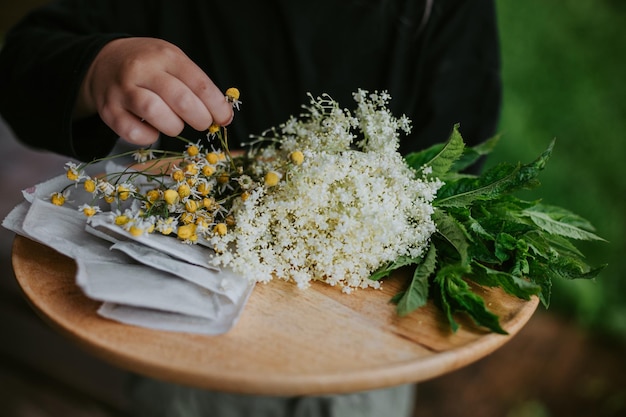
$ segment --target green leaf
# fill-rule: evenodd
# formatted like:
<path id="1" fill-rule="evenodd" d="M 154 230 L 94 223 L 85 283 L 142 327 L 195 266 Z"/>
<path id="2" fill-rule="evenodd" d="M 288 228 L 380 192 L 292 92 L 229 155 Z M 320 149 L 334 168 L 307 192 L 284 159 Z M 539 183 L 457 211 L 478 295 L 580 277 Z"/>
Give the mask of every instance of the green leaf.
<path id="1" fill-rule="evenodd" d="M 604 239 L 589 231 L 592 227 L 586 220 L 562 208 L 552 206 L 540 205 L 524 210 L 522 214 L 528 216 L 532 221 L 535 224 L 543 230 L 549 233 L 573 239 L 582 240 L 599 240 L 604 241 Z"/>
<path id="2" fill-rule="evenodd" d="M 469 278 L 479 284 L 490 287 L 499 287 L 508 293 L 524 300 L 529 300 L 531 296 L 539 294 L 542 290 L 541 286 L 531 281 L 500 270 L 493 269 L 476 262 L 472 264 L 472 272 Z"/>
<path id="3" fill-rule="evenodd" d="M 453 183 L 448 183 L 441 188 L 434 203 L 435 206 L 444 207 L 470 206 L 474 201 L 488 200 L 498 198 L 505 194 L 514 192 L 524 188 L 531 188 L 538 185 L 536 178 L 545 165 L 552 152 L 554 140 L 547 149 L 536 160 L 529 164 L 513 166 L 509 164 L 501 164 L 494 167 L 475 180 L 470 178 L 460 179 Z"/>
<path id="4" fill-rule="evenodd" d="M 468 290 L 455 294 L 455 300 L 460 306 L 460 310 L 464 311 L 479 325 L 487 328 L 493 332 L 501 334 L 509 334 L 501 327 L 498 316 L 487 309 L 483 299 L 476 294 L 470 291 L 468 286 Z"/>
<path id="5" fill-rule="evenodd" d="M 458 129 L 458 125 L 454 125 L 452 134 L 444 146 L 438 147 L 430 147 L 427 151 L 408 155 L 404 158 L 408 165 L 417 170 L 421 170 L 424 165 L 430 166 L 433 170 L 428 176 L 434 178 L 440 178 L 445 176 L 450 170 L 455 161 L 460 158 L 463 153 L 465 145 Z"/>
<path id="6" fill-rule="evenodd" d="M 511 256 L 511 252 L 517 248 L 517 239 L 511 235 L 507 233 L 499 233 L 496 238 L 495 243 L 495 250 L 494 252 L 497 258 L 502 262 L 507 261 Z"/>
<path id="7" fill-rule="evenodd" d="M 475 323 L 497 333 L 504 334 L 508 334 L 500 325 L 498 316 L 488 310 L 485 305 L 484 300 L 478 295 L 473 292 L 467 282 L 463 280 L 461 271 L 467 271 L 467 268 L 442 268 L 435 279 L 439 284 L 442 294 L 443 306 L 451 326 L 455 332 L 458 328 L 458 324 L 454 319 L 452 314 L 456 311 L 464 312 L 470 316 Z"/>
<path id="8" fill-rule="evenodd" d="M 559 278 L 559 275 L 545 263 L 538 260 L 531 259 L 529 263 L 530 271 L 529 277 L 536 283 L 541 286 L 542 290 L 538 295 L 541 302 L 547 309 L 549 307 L 553 280 Z"/>
<path id="9" fill-rule="evenodd" d="M 436 224 L 437 230 L 437 235 L 454 248 L 459 255 L 462 265 L 469 265 L 469 260 L 468 252 L 469 244 L 467 234 L 462 225 L 456 219 L 440 209 L 435 209 L 432 217 Z"/>
<path id="10" fill-rule="evenodd" d="M 408 166 L 418 171 L 419 171 L 439 154 L 440 154 L 442 150 L 446 143 L 438 143 L 418 152 L 413 152 L 405 155 L 404 159 Z"/>
<path id="11" fill-rule="evenodd" d="M 435 277 L 434 281 L 437 285 L 439 290 L 438 296 L 439 295 L 441 307 L 447 318 L 452 331 L 455 332 L 460 328 L 454 317 L 454 303 L 455 305 L 454 296 L 450 292 L 447 285 L 450 279 L 455 276 L 461 277 L 467 270 L 456 265 L 447 265 L 440 268 Z"/>
<path id="12" fill-rule="evenodd" d="M 408 289 L 402 295 L 398 302 L 397 311 L 400 316 L 404 316 L 419 308 L 426 304 L 428 297 L 429 277 L 435 272 L 437 260 L 435 246 L 431 245 L 423 261 L 416 269 Z"/>
<path id="13" fill-rule="evenodd" d="M 408 265 L 417 264 L 422 262 L 422 258 L 414 258 L 405 256 L 401 256 L 393 262 L 390 263 L 381 267 L 371 275 L 369 279 L 374 280 L 379 280 L 384 278 L 388 276 L 395 270 Z"/>
<path id="14" fill-rule="evenodd" d="M 495 136 L 479 144 L 472 147 L 466 147 L 462 155 L 452 166 L 451 171 L 458 172 L 465 170 L 474 164 L 482 157 L 488 155 L 493 151 L 501 136 Z"/>

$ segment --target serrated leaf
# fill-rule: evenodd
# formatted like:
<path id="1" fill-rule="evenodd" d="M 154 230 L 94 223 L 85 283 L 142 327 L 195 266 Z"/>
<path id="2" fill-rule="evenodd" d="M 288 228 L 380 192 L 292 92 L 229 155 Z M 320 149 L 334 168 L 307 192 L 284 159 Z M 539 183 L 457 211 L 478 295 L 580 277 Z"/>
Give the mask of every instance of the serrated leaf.
<path id="1" fill-rule="evenodd" d="M 509 334 L 501 327 L 498 316 L 487 309 L 483 299 L 478 295 L 470 291 L 468 286 L 467 291 L 460 292 L 454 295 L 455 300 L 459 305 L 461 310 L 465 312 L 479 325 L 487 328 L 495 333 L 504 334 Z"/>
<path id="2" fill-rule="evenodd" d="M 541 286 L 531 281 L 500 270 L 493 269 L 479 263 L 473 263 L 470 278 L 479 284 L 490 287 L 500 287 L 508 293 L 524 300 L 529 300 L 532 295 L 538 295 L 542 290 Z"/>
<path id="3" fill-rule="evenodd" d="M 497 333 L 504 334 L 508 334 L 500 325 L 498 316 L 488 310 L 485 305 L 484 300 L 478 295 L 473 292 L 467 283 L 463 280 L 461 271 L 467 271 L 466 268 L 453 268 L 442 268 L 435 278 L 436 282 L 438 282 L 442 292 L 442 299 L 445 303 L 444 308 L 452 329 L 456 331 L 458 325 L 452 316 L 455 311 L 461 311 L 469 315 L 475 323 Z"/>
<path id="4" fill-rule="evenodd" d="M 431 245 L 423 261 L 416 269 L 408 288 L 399 300 L 397 307 L 397 312 L 400 316 L 404 316 L 419 308 L 426 304 L 428 298 L 429 278 L 434 272 L 436 268 L 437 259 L 435 246 Z"/>
<path id="5" fill-rule="evenodd" d="M 447 265 L 441 268 L 440 268 L 435 277 L 434 281 L 437 285 L 439 291 L 438 295 L 440 299 L 440 305 L 447 318 L 452 331 L 455 332 L 459 329 L 459 325 L 454 318 L 454 311 L 453 307 L 454 301 L 454 297 L 450 295 L 447 286 L 450 276 L 454 276 L 456 275 L 461 276 L 466 271 L 453 265 Z"/>
<path id="6" fill-rule="evenodd" d="M 435 222 L 437 229 L 437 235 L 453 247 L 459 255 L 462 265 L 469 265 L 469 260 L 468 252 L 469 244 L 467 234 L 460 223 L 453 217 L 441 210 L 436 209 L 432 217 Z"/>
<path id="7" fill-rule="evenodd" d="M 597 240 L 604 241 L 604 239 L 591 232 L 578 226 L 589 228 L 592 227 L 587 221 L 576 215 L 564 209 L 555 207 L 539 205 L 525 210 L 521 214 L 528 216 L 532 221 L 535 224 L 543 230 L 549 233 L 577 240 Z"/>
<path id="8" fill-rule="evenodd" d="M 447 142 L 442 147 L 431 147 L 428 152 L 408 155 L 405 159 L 408 165 L 419 171 L 425 165 L 431 167 L 432 171 L 428 176 L 434 178 L 443 178 L 450 170 L 455 161 L 459 159 L 463 153 L 465 145 L 458 129 L 458 125 L 455 125 L 451 135 Z M 427 161 L 425 157 L 428 157 Z"/>
<path id="9" fill-rule="evenodd" d="M 548 250 L 541 252 L 537 252 L 549 259 L 546 255 L 567 257 L 584 259 L 583 253 L 569 240 L 562 236 L 556 235 L 552 235 L 540 230 L 535 231 L 541 237 L 536 237 L 532 235 L 532 240 L 527 236 L 531 234 L 527 234 L 525 238 L 528 242 L 534 245 L 537 239 L 542 239 L 548 246 Z M 534 246 L 533 249 L 537 249 Z"/>
<path id="10" fill-rule="evenodd" d="M 531 188 L 538 185 L 536 178 L 545 165 L 552 152 L 554 141 L 548 148 L 534 161 L 530 164 L 513 166 L 509 164 L 500 164 L 487 171 L 477 179 L 461 179 L 453 183 L 448 183 L 441 188 L 434 203 L 435 206 L 444 207 L 470 206 L 473 202 L 498 198 L 505 194 L 525 188 Z"/>
<path id="11" fill-rule="evenodd" d="M 541 302 L 547 309 L 550 303 L 552 284 L 553 280 L 560 277 L 549 267 L 544 263 L 531 259 L 529 263 L 530 269 L 530 273 L 529 275 L 535 283 L 541 286 L 542 290 L 538 295 Z"/>
<path id="12" fill-rule="evenodd" d="M 496 238 L 495 243 L 495 248 L 494 253 L 500 262 L 503 262 L 507 260 L 511 257 L 511 252 L 515 250 L 517 246 L 517 241 L 514 237 L 507 233 L 499 233 Z"/>

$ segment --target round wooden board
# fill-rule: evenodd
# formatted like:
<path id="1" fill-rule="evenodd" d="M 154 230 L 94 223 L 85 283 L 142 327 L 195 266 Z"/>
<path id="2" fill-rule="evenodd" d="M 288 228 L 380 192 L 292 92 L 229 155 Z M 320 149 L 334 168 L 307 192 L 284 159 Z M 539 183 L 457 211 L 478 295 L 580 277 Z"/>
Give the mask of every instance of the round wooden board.
<path id="1" fill-rule="evenodd" d="M 528 303 L 497 290 L 479 288 L 491 310 L 500 316 L 502 325 L 510 334 L 506 336 L 485 332 L 459 316 L 462 328 L 454 334 L 450 332 L 446 319 L 434 305 L 430 304 L 400 319 L 389 301 L 407 277 L 395 276 L 386 280 L 382 290 L 360 290 L 348 296 L 325 284 L 313 285 L 309 290 L 298 290 L 293 284 L 278 280 L 255 288 L 238 323 L 230 332 L 217 336 L 158 331 L 121 324 L 97 316 L 98 303 L 86 297 L 75 284 L 75 263 L 70 259 L 39 243 L 17 235 L 13 247 L 13 264 L 16 277 L 27 298 L 38 312 L 55 327 L 96 356 L 122 368 L 154 378 L 206 389 L 249 394 L 276 395 L 312 395 L 353 392 L 422 381 L 462 367 L 489 354 L 509 340 L 531 317 L 539 302 L 535 297 Z"/>

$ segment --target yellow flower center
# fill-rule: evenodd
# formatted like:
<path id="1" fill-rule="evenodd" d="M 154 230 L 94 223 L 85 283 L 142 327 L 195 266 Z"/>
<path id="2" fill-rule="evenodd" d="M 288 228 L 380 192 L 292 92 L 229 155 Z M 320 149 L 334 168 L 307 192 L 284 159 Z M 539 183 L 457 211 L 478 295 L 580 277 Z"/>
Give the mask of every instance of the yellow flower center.
<path id="1" fill-rule="evenodd" d="M 65 202 L 65 196 L 61 193 L 57 193 L 59 192 L 52 194 L 51 199 L 52 204 L 59 206 L 62 206 Z"/>
<path id="2" fill-rule="evenodd" d="M 186 175 L 195 175 L 198 173 L 198 169 L 197 165 L 193 164 L 189 164 L 184 167 L 184 171 Z"/>
<path id="3" fill-rule="evenodd" d="M 203 201 L 203 205 L 205 209 L 209 210 L 213 208 L 215 201 L 213 198 L 204 198 Z"/>
<path id="4" fill-rule="evenodd" d="M 227 231 L 227 225 L 224 223 L 219 223 L 214 226 L 213 231 L 218 235 L 222 236 L 226 235 Z"/>
<path id="5" fill-rule="evenodd" d="M 225 96 L 228 98 L 232 100 L 238 100 L 240 96 L 240 93 L 238 89 L 234 87 L 233 87 L 226 89 Z"/>
<path id="6" fill-rule="evenodd" d="M 187 154 L 192 157 L 197 156 L 199 153 L 199 148 L 195 145 L 189 145 L 187 148 Z"/>
<path id="7" fill-rule="evenodd" d="M 220 131 L 220 127 L 218 124 L 212 123 L 214 124 L 211 124 L 208 130 L 209 132 L 209 134 L 215 134 Z"/>
<path id="8" fill-rule="evenodd" d="M 212 153 L 208 153 L 206 157 L 207 162 L 210 164 L 214 165 L 218 163 L 219 159 L 218 155 L 214 152 L 210 152 Z"/>
<path id="9" fill-rule="evenodd" d="M 160 195 L 159 190 L 155 189 L 151 189 L 153 190 L 149 190 L 146 194 L 146 197 L 149 202 L 154 202 L 158 199 Z"/>
<path id="10" fill-rule="evenodd" d="M 215 171 L 215 169 L 210 165 L 204 165 L 202 169 L 202 174 L 207 177 L 210 177 Z"/>
<path id="11" fill-rule="evenodd" d="M 188 184 L 182 184 L 178 187 L 177 192 L 178 190 L 178 195 L 182 198 L 188 197 L 191 193 L 191 190 Z"/>
<path id="12" fill-rule="evenodd" d="M 198 203 L 194 200 L 188 200 L 185 204 L 185 209 L 190 213 L 194 213 L 197 211 L 198 207 Z"/>
<path id="13" fill-rule="evenodd" d="M 185 240 L 193 240 L 191 241 L 197 240 L 196 231 L 196 227 L 198 227 L 194 224 L 189 224 L 181 226 L 180 226 L 177 233 L 179 238 Z"/>
<path id="14" fill-rule="evenodd" d="M 94 180 L 89 179 L 84 182 L 83 186 L 86 192 L 93 193 L 96 189 L 96 184 Z"/>
<path id="15" fill-rule="evenodd" d="M 186 212 L 181 215 L 180 220 L 182 223 L 187 224 L 193 223 L 195 220 L 194 216 L 193 214 L 189 212 Z"/>
<path id="16" fill-rule="evenodd" d="M 74 169 L 68 169 L 66 174 L 67 178 L 71 181 L 75 181 L 78 180 L 79 175 L 78 174 Z"/>
<path id="17" fill-rule="evenodd" d="M 119 187 L 118 185 L 117 191 L 119 199 L 123 201 L 127 200 L 130 196 L 130 190 L 126 187 L 122 185 L 120 185 Z"/>
<path id="18" fill-rule="evenodd" d="M 179 182 L 184 180 L 184 172 L 181 170 L 174 170 L 171 175 L 174 180 L 175 181 Z"/>
<path id="19" fill-rule="evenodd" d="M 180 198 L 178 192 L 174 190 L 170 189 L 169 189 L 164 192 L 163 198 L 167 204 L 171 205 L 176 204 L 177 204 Z"/>
<path id="20" fill-rule="evenodd" d="M 126 224 L 129 222 L 129 218 L 125 215 L 117 215 L 115 219 L 115 224 L 119 226 L 121 226 Z"/>
<path id="21" fill-rule="evenodd" d="M 296 165 L 300 165 L 303 163 L 304 157 L 303 153 L 300 151 L 295 151 L 290 154 L 290 160 Z"/>
<path id="22" fill-rule="evenodd" d="M 266 174 L 264 179 L 265 183 L 268 187 L 273 187 L 279 184 L 280 178 L 280 174 L 274 171 L 271 171 Z"/>
<path id="23" fill-rule="evenodd" d="M 211 185 L 205 182 L 202 182 L 198 185 L 197 189 L 198 193 L 203 196 L 205 196 L 209 194 L 211 190 Z"/>
<path id="24" fill-rule="evenodd" d="M 137 237 L 141 236 L 144 232 L 144 230 L 137 226 L 134 225 L 130 227 L 128 231 L 132 236 Z"/>
<path id="25" fill-rule="evenodd" d="M 85 207 L 83 210 L 84 215 L 88 217 L 91 217 L 95 215 L 97 211 L 96 210 L 95 208 L 91 207 Z"/>

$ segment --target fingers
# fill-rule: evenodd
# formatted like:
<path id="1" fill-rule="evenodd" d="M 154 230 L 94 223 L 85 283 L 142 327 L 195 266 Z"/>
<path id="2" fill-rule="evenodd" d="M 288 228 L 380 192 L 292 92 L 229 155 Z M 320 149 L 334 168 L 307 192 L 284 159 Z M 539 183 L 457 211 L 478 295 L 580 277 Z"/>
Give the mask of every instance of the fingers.
<path id="1" fill-rule="evenodd" d="M 201 119 L 199 108 L 195 108 L 195 112 L 189 112 L 183 109 L 176 114 L 184 115 L 183 119 L 193 127 L 199 130 L 205 130 L 213 123 L 221 125 L 226 125 L 230 123 L 234 115 L 232 107 L 224 98 L 224 94 L 200 68 L 187 57 L 176 65 L 168 67 L 168 73 L 187 87 L 189 92 L 200 101 L 211 119 Z M 180 107 L 176 105 L 176 97 L 167 95 L 163 92 L 167 102 L 173 106 L 174 111 Z M 196 122 L 197 126 L 192 123 L 193 117 L 197 117 Z M 205 127 L 198 127 L 203 124 L 201 120 L 204 120 Z"/>
<path id="2" fill-rule="evenodd" d="M 198 96 L 180 79 L 164 72 L 156 75 L 156 79 L 148 83 L 138 85 L 152 93 L 152 101 L 130 110 L 141 116 L 163 132 L 173 137 L 172 129 L 175 130 L 176 118 L 188 124 L 195 129 L 201 131 L 206 130 L 213 123 L 214 118 L 210 110 Z"/>
<path id="3" fill-rule="evenodd" d="M 159 137 L 160 131 L 152 125 L 121 106 L 104 106 L 100 112 L 100 115 L 104 123 L 108 125 L 117 135 L 129 142 L 139 146 L 148 146 L 157 141 Z"/>
<path id="4" fill-rule="evenodd" d="M 227 125 L 233 120 L 233 106 L 225 100 L 224 94 L 200 68 L 178 48 L 163 40 L 147 38 L 127 38 L 113 41 L 105 46 L 95 59 L 81 87 L 75 114 L 84 115 L 97 111 L 104 122 L 123 138 L 138 145 L 147 145 L 157 140 L 160 131 L 172 137 L 180 134 L 186 123 L 198 131 L 207 130 L 212 123 Z"/>
<path id="5" fill-rule="evenodd" d="M 175 73 L 189 88 L 198 99 L 202 102 L 204 106 L 209 112 L 212 120 L 206 127 L 213 123 L 224 126 L 231 122 L 234 115 L 232 105 L 225 100 L 224 92 L 217 87 L 204 72 L 195 70 L 195 64 L 192 64 L 191 68 L 179 67 Z"/>

